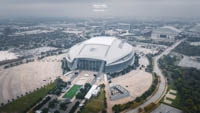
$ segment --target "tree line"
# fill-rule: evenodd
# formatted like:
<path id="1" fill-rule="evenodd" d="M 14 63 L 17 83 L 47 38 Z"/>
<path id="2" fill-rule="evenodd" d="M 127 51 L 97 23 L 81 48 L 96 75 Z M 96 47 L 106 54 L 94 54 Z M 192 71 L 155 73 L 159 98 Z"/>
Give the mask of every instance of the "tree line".
<path id="1" fill-rule="evenodd" d="M 200 113 L 200 78 L 199 73 L 200 75 L 200 70 L 198 70 L 194 68 L 186 68 L 180 67 L 175 65 L 174 62 L 176 62 L 176 58 L 175 57 L 165 56 L 159 61 L 160 66 L 163 71 L 164 74 L 168 79 L 171 84 L 172 82 L 174 86 L 178 92 L 177 95 L 180 96 L 179 106 L 183 110 L 188 113 Z"/>

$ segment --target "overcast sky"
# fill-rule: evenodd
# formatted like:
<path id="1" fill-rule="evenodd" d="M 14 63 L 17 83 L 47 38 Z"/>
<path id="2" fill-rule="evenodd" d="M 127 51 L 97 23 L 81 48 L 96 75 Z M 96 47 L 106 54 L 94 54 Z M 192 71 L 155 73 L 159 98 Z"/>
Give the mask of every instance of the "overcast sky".
<path id="1" fill-rule="evenodd" d="M 184 17 L 188 18 L 193 17 L 200 17 L 200 0 L 0 0 L 0 18 L 3 17 L 5 18 L 10 17 L 66 17 L 107 17 L 112 16 L 117 17 L 115 16 L 126 17 Z M 99 7 L 101 11 L 97 11 L 100 10 L 93 4 L 102 5 L 103 5 L 103 8 Z"/>

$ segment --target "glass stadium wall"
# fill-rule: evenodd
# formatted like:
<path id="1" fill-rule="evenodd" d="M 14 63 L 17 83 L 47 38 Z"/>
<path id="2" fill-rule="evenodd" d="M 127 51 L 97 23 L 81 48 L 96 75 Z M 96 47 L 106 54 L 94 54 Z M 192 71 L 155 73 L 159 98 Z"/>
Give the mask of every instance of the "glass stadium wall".
<path id="1" fill-rule="evenodd" d="M 107 66 L 105 68 L 105 73 L 112 73 L 121 71 L 126 68 L 130 65 L 134 57 L 133 55 L 130 59 L 124 62 L 118 64 Z"/>
<path id="2" fill-rule="evenodd" d="M 123 62 L 121 62 L 117 64 L 106 66 L 106 62 L 102 60 L 94 59 L 81 58 L 75 59 L 72 63 L 68 62 L 67 61 L 68 66 L 71 70 L 75 70 L 73 68 L 74 64 L 76 65 L 76 67 L 75 65 L 76 69 L 80 70 L 84 70 L 89 71 L 99 72 L 99 71 L 101 67 L 101 63 L 104 62 L 103 72 L 106 73 L 110 73 L 119 72 L 128 67 L 133 61 L 134 55 L 127 60 Z M 75 63 L 75 60 L 77 60 L 77 63 Z"/>
<path id="3" fill-rule="evenodd" d="M 70 62 L 68 61 L 66 62 L 68 67 L 69 67 L 70 70 L 74 70 L 72 69 L 73 65 L 73 62 Z"/>
<path id="4" fill-rule="evenodd" d="M 105 68 L 104 70 L 105 65 L 105 61 L 101 60 L 93 59 L 81 58 L 79 58 L 74 60 L 77 60 L 76 69 L 80 70 L 84 70 L 98 72 L 100 69 L 102 62 L 104 63 L 103 71 L 104 73 Z M 70 68 L 71 70 L 74 64 L 74 61 L 73 63 L 68 63 L 68 65 Z"/>

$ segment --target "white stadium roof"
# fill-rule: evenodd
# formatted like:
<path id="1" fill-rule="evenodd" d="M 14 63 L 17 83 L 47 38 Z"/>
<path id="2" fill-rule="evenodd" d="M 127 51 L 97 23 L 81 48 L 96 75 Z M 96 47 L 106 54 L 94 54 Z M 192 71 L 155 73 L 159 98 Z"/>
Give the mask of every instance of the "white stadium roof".
<path id="1" fill-rule="evenodd" d="M 182 31 L 172 26 L 165 26 L 163 27 L 158 28 L 153 31 L 155 33 L 180 33 Z"/>
<path id="2" fill-rule="evenodd" d="M 85 44 L 100 44 L 110 46 L 112 43 L 116 38 L 112 37 L 107 38 L 109 37 L 95 37 L 97 38 L 92 38 L 86 41 L 85 40 Z"/>
<path id="3" fill-rule="evenodd" d="M 163 26 L 165 27 L 161 27 L 167 29 L 180 33 L 182 31 L 172 26 Z"/>
<path id="4" fill-rule="evenodd" d="M 128 55 L 133 52 L 133 50 L 132 46 L 124 41 L 121 40 L 114 37 L 95 37 L 88 40 L 82 42 L 75 45 L 71 48 L 70 48 L 67 59 L 71 62 L 76 58 L 89 58 L 103 60 L 107 62 L 107 64 L 114 62 Z"/>

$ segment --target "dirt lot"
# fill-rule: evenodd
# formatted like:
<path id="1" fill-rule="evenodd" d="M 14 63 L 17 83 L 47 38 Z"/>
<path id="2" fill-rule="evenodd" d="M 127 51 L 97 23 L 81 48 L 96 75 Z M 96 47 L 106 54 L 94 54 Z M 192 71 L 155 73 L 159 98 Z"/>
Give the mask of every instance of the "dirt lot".
<path id="1" fill-rule="evenodd" d="M 63 55 L 58 55 L 60 56 L 56 56 L 48 57 L 46 58 L 41 61 L 36 61 L 26 64 L 24 64 L 10 68 L 6 69 L 0 70 L 0 103 L 5 102 L 3 103 L 7 103 L 8 99 L 10 100 L 19 96 L 22 94 L 24 94 L 29 91 L 33 91 L 34 89 L 39 88 L 44 85 L 55 79 L 62 74 L 61 66 L 61 62 L 56 61 L 63 58 Z M 46 59 L 50 59 L 51 60 L 46 60 Z"/>
<path id="2" fill-rule="evenodd" d="M 94 78 L 93 74 L 95 73 L 93 72 L 85 71 L 81 71 L 80 73 L 75 79 L 72 83 L 75 84 L 80 85 L 84 85 L 86 83 L 91 83 Z M 87 75 L 89 76 L 86 76 Z"/>
<path id="3" fill-rule="evenodd" d="M 153 49 L 147 48 L 145 48 L 140 45 L 135 46 L 137 47 L 133 47 L 133 50 L 137 53 L 142 52 L 144 54 L 154 54 L 158 52 L 154 47 L 154 49 L 152 48 Z"/>
<path id="4" fill-rule="evenodd" d="M 152 83 L 152 75 L 149 73 L 145 72 L 141 70 L 134 70 L 125 75 L 112 79 L 112 83 L 115 84 L 116 84 L 120 85 L 126 89 L 130 92 L 130 96 L 125 98 L 120 99 L 115 101 L 111 101 L 112 106 L 113 105 L 116 104 L 120 104 L 125 103 L 129 101 L 133 100 L 138 96 L 142 95 L 145 91 L 149 89 Z"/>
<path id="5" fill-rule="evenodd" d="M 178 64 L 178 66 L 185 67 L 192 67 L 198 69 L 200 69 L 200 63 L 197 61 L 195 57 L 191 57 L 187 56 L 184 55 L 184 56 L 180 61 Z"/>

